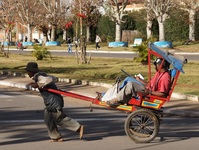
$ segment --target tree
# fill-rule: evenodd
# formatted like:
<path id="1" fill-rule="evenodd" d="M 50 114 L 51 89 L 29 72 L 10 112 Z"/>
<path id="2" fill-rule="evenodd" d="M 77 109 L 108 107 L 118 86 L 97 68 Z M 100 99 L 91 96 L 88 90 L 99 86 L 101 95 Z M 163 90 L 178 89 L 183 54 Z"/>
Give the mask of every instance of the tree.
<path id="1" fill-rule="evenodd" d="M 156 18 L 158 22 L 159 28 L 159 41 L 163 41 L 165 40 L 165 36 L 164 25 L 165 21 L 169 16 L 169 12 L 172 7 L 174 7 L 174 5 L 173 0 L 146 0 L 147 9 L 150 11 L 152 11 L 155 15 Z M 150 16 L 149 17 L 150 19 Z"/>
<path id="2" fill-rule="evenodd" d="M 90 62 L 88 60 L 87 62 L 86 51 L 87 45 L 86 41 L 86 37 L 87 36 L 83 35 L 83 23 L 85 23 L 86 18 L 88 21 L 88 17 L 86 15 L 86 10 L 85 6 L 86 7 L 88 8 L 86 9 L 90 9 L 90 7 L 87 7 L 87 2 L 87 1 L 79 0 L 75 0 L 74 2 L 73 0 L 73 6 L 76 6 L 70 11 L 74 14 L 75 14 L 74 18 L 76 26 L 76 31 L 75 29 L 76 33 L 75 38 L 77 38 L 79 37 L 80 45 L 79 43 L 79 48 L 80 52 L 76 47 L 76 59 L 78 64 L 79 62 L 79 58 L 82 64 L 86 64 Z M 88 1 L 91 4 L 92 2 L 93 1 Z M 79 29 L 79 36 L 78 34 L 78 27 Z"/>
<path id="3" fill-rule="evenodd" d="M 86 29 L 85 34 L 86 32 L 86 40 L 87 42 L 91 40 L 91 34 L 90 29 L 96 27 L 98 22 L 101 15 L 100 11 L 100 7 L 103 5 L 103 1 L 105 0 L 89 0 L 85 1 L 81 0 L 76 0 L 74 3 L 75 7 L 73 7 L 72 13 L 75 14 L 74 19 L 75 17 L 74 21 L 76 26 L 75 27 L 75 31 L 76 35 L 74 36 L 78 37 L 79 36 L 78 33 L 79 23 L 84 29 L 84 25 Z M 80 4 L 81 6 L 81 11 L 80 8 Z M 81 31 L 79 31 L 80 33 L 81 35 Z"/>
<path id="4" fill-rule="evenodd" d="M 16 17 L 13 5 L 12 0 L 2 0 L 0 4 L 0 29 L 5 30 L 5 37 L 8 41 L 12 41 L 12 39 L 11 32 L 14 27 L 15 23 L 15 17 Z"/>
<path id="5" fill-rule="evenodd" d="M 178 7 L 179 8 L 173 8 L 170 12 L 172 15 L 166 20 L 165 27 L 165 38 L 170 40 L 171 41 L 182 41 L 187 40 L 188 35 L 189 31 L 189 27 L 188 14 L 185 10 L 183 10 Z"/>
<path id="6" fill-rule="evenodd" d="M 196 12 L 198 11 L 199 7 L 199 0 L 178 0 L 175 2 L 179 5 L 178 6 L 180 5 L 181 9 L 186 10 L 189 14 L 189 40 L 191 41 L 195 41 L 195 25 L 196 19 L 195 21 Z"/>
<path id="7" fill-rule="evenodd" d="M 67 41 L 66 40 L 67 34 L 67 30 L 70 29 L 72 29 L 73 21 L 74 23 L 74 18 L 75 14 L 72 13 L 73 7 L 73 3 L 70 1 L 66 0 L 62 0 L 60 4 L 59 16 L 60 14 L 58 28 L 62 29 L 63 31 L 63 40 Z"/>
<path id="8" fill-rule="evenodd" d="M 16 21 L 27 29 L 28 33 L 27 38 L 28 36 L 28 41 L 32 41 L 32 30 L 35 26 L 35 22 L 39 19 L 37 18 L 40 13 L 39 6 L 38 0 L 13 0 L 13 5 L 15 8 L 15 12 L 17 15 Z"/>
<path id="9" fill-rule="evenodd" d="M 97 30 L 97 31 L 100 35 L 101 39 L 106 41 L 109 42 L 114 41 L 115 37 L 115 23 L 113 21 L 112 22 L 108 16 L 104 16 L 104 14 L 99 20 L 98 24 L 97 26 L 101 28 L 97 28 L 101 30 Z"/>
<path id="10" fill-rule="evenodd" d="M 69 16 L 69 12 L 67 15 L 67 12 L 72 4 L 71 1 L 62 0 L 39 0 L 41 5 L 44 7 L 45 13 L 46 14 L 42 14 L 45 21 L 46 20 L 48 22 L 48 26 L 51 30 L 50 37 L 52 38 L 49 40 L 54 41 L 55 41 L 55 30 L 60 27 L 61 28 L 63 29 L 63 27 L 66 23 L 66 19 L 68 14 Z"/>
<path id="11" fill-rule="evenodd" d="M 82 12 L 85 16 L 84 21 L 86 25 L 86 36 L 87 40 L 86 41 L 88 42 L 90 38 L 90 27 L 93 26 L 91 27 L 96 27 L 97 23 L 98 22 L 101 15 L 99 11 L 99 10 L 102 5 L 104 0 L 86 0 L 88 1 L 84 1 L 82 5 Z"/>
<path id="12" fill-rule="evenodd" d="M 121 23 L 124 22 L 123 17 L 128 14 L 125 11 L 125 9 L 127 5 L 130 2 L 127 0 L 107 0 L 105 3 L 104 8 L 107 16 L 108 16 L 115 22 L 116 26 L 115 37 L 115 41 L 121 41 Z"/>
<path id="13" fill-rule="evenodd" d="M 14 28 L 15 22 L 15 15 L 16 17 L 13 5 L 12 0 L 1 0 L 0 7 L 0 29 L 4 30 L 5 32 L 4 39 L 0 42 L 4 42 L 6 40 L 8 43 L 8 48 L 6 53 L 4 50 L 4 45 L 2 45 L 2 49 L 1 49 L 6 57 L 9 57 L 9 45 L 12 40 L 12 29 Z"/>
<path id="14" fill-rule="evenodd" d="M 145 0 L 146 9 L 147 19 L 147 28 L 146 26 L 147 39 L 150 39 L 152 36 L 152 30 L 153 20 L 155 17 L 155 16 L 150 6 L 150 0 Z"/>

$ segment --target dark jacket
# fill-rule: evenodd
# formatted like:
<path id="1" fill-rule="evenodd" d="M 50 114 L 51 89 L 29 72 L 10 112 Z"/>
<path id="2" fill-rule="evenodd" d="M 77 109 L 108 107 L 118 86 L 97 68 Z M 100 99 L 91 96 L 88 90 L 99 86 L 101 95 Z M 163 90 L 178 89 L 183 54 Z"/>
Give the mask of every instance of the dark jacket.
<path id="1" fill-rule="evenodd" d="M 39 88 L 40 93 L 44 100 L 44 104 L 45 104 L 47 110 L 52 111 L 59 110 L 63 108 L 64 104 L 63 98 L 62 95 L 50 92 L 47 91 L 41 88 Z M 34 81 L 37 82 L 38 82 L 38 78 L 40 75 L 45 76 L 47 76 L 47 74 L 42 72 L 39 72 L 35 74 L 33 78 Z M 57 89 L 57 87 L 55 83 L 53 82 L 51 82 L 51 83 L 45 86 L 44 87 L 44 88 Z"/>

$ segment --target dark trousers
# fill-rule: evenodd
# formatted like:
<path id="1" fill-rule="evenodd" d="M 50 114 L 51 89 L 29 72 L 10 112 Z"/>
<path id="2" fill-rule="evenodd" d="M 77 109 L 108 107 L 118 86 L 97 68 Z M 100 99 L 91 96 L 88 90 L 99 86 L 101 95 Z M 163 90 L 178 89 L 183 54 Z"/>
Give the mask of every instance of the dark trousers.
<path id="1" fill-rule="evenodd" d="M 137 92 L 140 92 L 144 94 L 145 92 L 145 86 L 142 85 L 135 82 L 128 82 L 118 93 L 116 97 L 118 101 L 124 103 L 128 103 L 129 101 L 132 97 L 136 97 L 137 96 Z"/>
<path id="2" fill-rule="evenodd" d="M 64 128 L 75 132 L 79 129 L 80 125 L 78 122 L 71 118 L 65 115 L 63 111 L 62 110 L 58 111 L 49 111 L 45 109 L 44 112 L 44 121 L 46 125 L 48 130 L 48 134 L 51 139 L 58 139 L 62 137 L 58 130 L 58 126 L 60 126 Z"/>
<path id="3" fill-rule="evenodd" d="M 99 48 L 100 48 L 99 43 L 100 42 L 96 42 L 96 49 Z"/>

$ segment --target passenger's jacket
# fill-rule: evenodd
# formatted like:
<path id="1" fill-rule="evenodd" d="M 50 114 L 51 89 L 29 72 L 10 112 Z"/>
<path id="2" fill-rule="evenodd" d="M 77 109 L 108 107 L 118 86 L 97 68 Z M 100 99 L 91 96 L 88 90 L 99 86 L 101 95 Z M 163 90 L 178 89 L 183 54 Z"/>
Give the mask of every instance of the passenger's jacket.
<path id="1" fill-rule="evenodd" d="M 45 73 L 41 72 L 39 72 L 34 75 L 33 79 L 39 86 L 39 90 L 44 100 L 44 104 L 45 104 L 47 110 L 51 111 L 58 110 L 62 109 L 64 105 L 64 103 L 62 95 L 50 92 L 47 91 L 42 88 L 58 89 L 57 88 L 57 87 L 51 76 L 49 76 Z M 42 80 L 44 81 L 41 81 Z M 45 82 L 47 83 L 44 83 Z"/>

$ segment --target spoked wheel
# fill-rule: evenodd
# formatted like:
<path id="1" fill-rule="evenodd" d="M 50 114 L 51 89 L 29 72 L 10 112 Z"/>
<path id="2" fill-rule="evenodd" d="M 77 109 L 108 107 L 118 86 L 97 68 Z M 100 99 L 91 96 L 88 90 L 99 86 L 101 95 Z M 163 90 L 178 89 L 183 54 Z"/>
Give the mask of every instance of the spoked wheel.
<path id="1" fill-rule="evenodd" d="M 154 139 L 157 135 L 159 131 L 159 121 L 155 114 L 149 110 L 144 109 L 140 109 L 133 112 L 128 116 L 125 122 L 125 126 L 124 126 L 126 134 L 133 140 L 138 143 L 147 143 L 153 141 Z"/>

